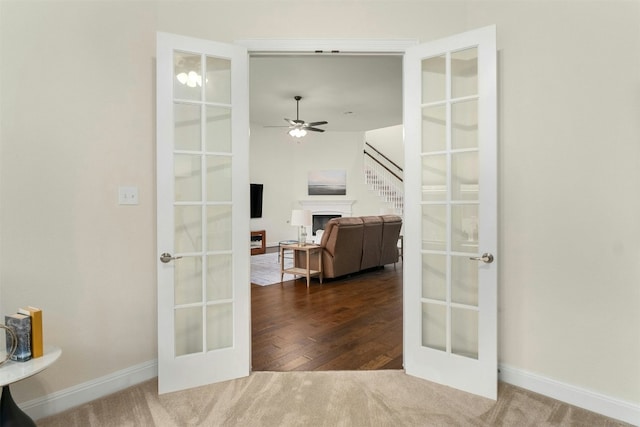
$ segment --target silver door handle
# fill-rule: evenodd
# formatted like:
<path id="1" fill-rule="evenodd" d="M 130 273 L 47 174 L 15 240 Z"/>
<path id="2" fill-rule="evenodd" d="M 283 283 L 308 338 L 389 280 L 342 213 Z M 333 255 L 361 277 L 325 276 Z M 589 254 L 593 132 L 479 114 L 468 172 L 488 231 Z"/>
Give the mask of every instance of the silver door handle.
<path id="1" fill-rule="evenodd" d="M 164 252 L 166 253 L 162 253 L 160 257 L 161 262 L 166 263 L 167 263 L 173 260 L 181 259 L 183 257 L 181 256 L 174 257 L 169 253 Z"/>
<path id="2" fill-rule="evenodd" d="M 492 263 L 494 260 L 494 258 L 492 254 L 488 253 L 484 253 L 481 257 L 471 257 L 468 259 L 472 260 L 481 261 L 488 264 Z"/>

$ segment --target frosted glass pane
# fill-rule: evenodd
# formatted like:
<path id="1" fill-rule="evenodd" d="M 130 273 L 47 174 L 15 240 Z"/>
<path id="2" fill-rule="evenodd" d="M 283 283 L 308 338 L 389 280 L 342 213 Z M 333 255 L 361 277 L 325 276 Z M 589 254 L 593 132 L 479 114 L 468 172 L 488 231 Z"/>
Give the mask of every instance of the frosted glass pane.
<path id="1" fill-rule="evenodd" d="M 478 262 L 470 260 L 468 256 L 452 256 L 451 279 L 451 299 L 453 303 L 458 303 L 477 307 L 478 303 Z"/>
<path id="2" fill-rule="evenodd" d="M 447 223 L 446 214 L 446 206 L 442 205 L 423 205 L 422 210 L 422 249 L 431 250 L 439 250 L 444 251 L 446 248 L 446 227 Z"/>
<path id="3" fill-rule="evenodd" d="M 427 303 L 422 303 L 422 346 L 444 351 L 446 351 L 446 307 L 443 305 L 439 305 Z"/>
<path id="4" fill-rule="evenodd" d="M 478 83 L 477 79 L 478 71 L 478 57 L 477 48 L 471 48 L 456 52 L 451 53 L 452 98 L 475 95 L 478 93 Z"/>
<path id="5" fill-rule="evenodd" d="M 232 250 L 232 206 L 224 205 L 222 206 L 211 206 L 207 208 L 207 251 L 217 251 Z"/>
<path id="6" fill-rule="evenodd" d="M 447 259 L 445 255 L 429 254 L 423 254 L 422 259 L 422 297 L 435 300 L 445 301 L 447 294 L 447 281 Z"/>
<path id="7" fill-rule="evenodd" d="M 174 157 L 174 175 L 175 179 L 174 183 L 175 201 L 200 201 L 202 197 L 201 184 L 201 155 L 196 155 L 176 154 Z"/>
<path id="8" fill-rule="evenodd" d="M 232 193 L 231 195 L 232 167 L 232 158 L 228 156 L 207 156 L 207 201 L 231 201 Z"/>
<path id="9" fill-rule="evenodd" d="M 214 107 L 208 106 L 206 109 L 206 143 L 207 151 L 212 152 L 218 152 L 231 153 L 231 109 L 227 107 Z"/>
<path id="10" fill-rule="evenodd" d="M 444 55 L 435 57 L 422 60 L 422 103 L 441 101 L 445 99 L 446 91 L 446 58 Z"/>
<path id="11" fill-rule="evenodd" d="M 431 156 L 423 156 L 422 161 L 422 201 L 442 201 L 446 200 L 447 194 L 447 155 L 433 155 Z"/>
<path id="12" fill-rule="evenodd" d="M 204 347 L 202 342 L 203 336 L 202 309 L 199 307 L 192 307 L 190 308 L 180 308 L 175 310 L 175 354 L 178 356 L 202 352 Z"/>
<path id="13" fill-rule="evenodd" d="M 478 247 L 478 204 L 471 205 L 452 205 L 451 209 L 452 233 L 452 251 L 465 252 L 471 254 L 477 253 Z"/>
<path id="14" fill-rule="evenodd" d="M 452 200 L 465 201 L 477 201 L 479 188 L 478 161 L 478 151 L 472 151 L 470 152 L 454 153 L 451 160 L 452 176 Z"/>
<path id="15" fill-rule="evenodd" d="M 174 98 L 178 99 L 201 100 L 202 75 L 201 66 L 202 64 L 200 55 L 176 51 L 174 54 Z"/>
<path id="16" fill-rule="evenodd" d="M 175 304 L 179 305 L 200 302 L 202 301 L 202 259 L 199 255 L 198 257 L 188 256 L 174 262 L 174 296 Z"/>
<path id="17" fill-rule="evenodd" d="M 226 304 L 213 305 L 207 307 L 207 351 L 225 348 L 230 348 L 233 344 L 233 308 L 231 303 L 224 303 Z"/>
<path id="18" fill-rule="evenodd" d="M 478 121 L 477 100 L 471 100 L 452 104 L 452 149 L 478 148 Z"/>
<path id="19" fill-rule="evenodd" d="M 201 107 L 198 105 L 192 105 L 176 103 L 174 106 L 174 146 L 176 150 L 180 150 L 197 151 L 201 150 Z"/>
<path id="20" fill-rule="evenodd" d="M 208 256 L 207 273 L 207 301 L 213 301 L 232 298 L 232 255 L 228 254 L 222 254 L 220 255 Z"/>
<path id="21" fill-rule="evenodd" d="M 446 105 L 438 105 L 440 106 L 425 107 L 422 111 L 422 152 L 427 152 L 442 151 L 446 149 Z"/>
<path id="22" fill-rule="evenodd" d="M 202 210 L 200 206 L 176 206 L 174 211 L 175 229 L 175 242 L 174 244 L 176 253 L 195 252 L 201 252 L 202 250 Z"/>
<path id="23" fill-rule="evenodd" d="M 207 102 L 230 104 L 231 102 L 231 60 L 212 57 L 206 57 L 206 63 L 205 98 Z"/>
<path id="24" fill-rule="evenodd" d="M 451 337 L 452 353 L 471 358 L 478 359 L 478 312 L 474 310 L 453 307 L 451 311 Z"/>

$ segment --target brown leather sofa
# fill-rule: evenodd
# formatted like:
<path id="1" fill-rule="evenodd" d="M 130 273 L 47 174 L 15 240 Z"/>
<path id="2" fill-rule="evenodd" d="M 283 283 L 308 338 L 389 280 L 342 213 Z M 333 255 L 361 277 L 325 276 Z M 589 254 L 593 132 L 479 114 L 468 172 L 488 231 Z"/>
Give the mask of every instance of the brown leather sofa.
<path id="1" fill-rule="evenodd" d="M 402 221 L 401 217 L 394 215 L 383 215 L 379 216 L 343 217 L 330 219 L 325 227 L 320 244 L 322 248 L 322 269 L 324 278 L 333 278 L 388 264 L 395 264 L 399 259 L 398 242 Z M 304 266 L 306 260 L 298 252 L 295 265 Z M 317 257 L 311 257 L 311 269 L 317 269 Z"/>

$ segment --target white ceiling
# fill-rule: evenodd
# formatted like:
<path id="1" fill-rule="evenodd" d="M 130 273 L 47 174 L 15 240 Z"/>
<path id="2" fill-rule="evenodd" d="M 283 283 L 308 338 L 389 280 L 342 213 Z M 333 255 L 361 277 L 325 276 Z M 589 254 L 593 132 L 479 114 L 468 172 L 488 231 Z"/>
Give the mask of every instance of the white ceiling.
<path id="1" fill-rule="evenodd" d="M 283 118 L 296 119 L 296 103 L 293 96 L 300 95 L 300 119 L 309 122 L 328 121 L 328 125 L 318 126 L 328 131 L 363 131 L 402 124 L 402 56 L 360 56 L 346 55 L 332 56 L 321 54 L 318 55 L 294 56 L 287 55 L 255 56 L 250 57 L 250 115 L 252 124 L 260 126 L 283 126 L 283 132 L 288 126 Z"/>

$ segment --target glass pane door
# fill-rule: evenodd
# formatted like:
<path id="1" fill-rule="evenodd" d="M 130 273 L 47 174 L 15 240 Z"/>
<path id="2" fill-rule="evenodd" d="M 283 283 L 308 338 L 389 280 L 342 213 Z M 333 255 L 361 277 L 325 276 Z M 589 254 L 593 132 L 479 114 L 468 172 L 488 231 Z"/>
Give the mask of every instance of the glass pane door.
<path id="1" fill-rule="evenodd" d="M 159 384 L 160 392 L 172 391 L 248 375 L 250 361 L 249 300 L 248 117 L 247 53 L 245 48 L 168 34 L 158 33 L 158 244 L 160 253 L 171 253 L 171 260 L 159 262 L 158 279 L 158 322 Z"/>
<path id="2" fill-rule="evenodd" d="M 405 326 L 405 370 L 409 374 L 495 399 L 497 392 L 497 293 L 497 265 L 483 262 L 482 252 L 495 253 L 497 244 L 496 125 L 496 72 L 495 27 L 487 27 L 413 47 L 407 50 L 404 66 L 405 154 L 405 228 L 416 232 L 406 233 L 404 242 Z"/>

